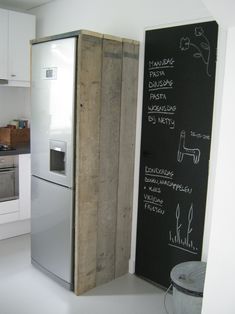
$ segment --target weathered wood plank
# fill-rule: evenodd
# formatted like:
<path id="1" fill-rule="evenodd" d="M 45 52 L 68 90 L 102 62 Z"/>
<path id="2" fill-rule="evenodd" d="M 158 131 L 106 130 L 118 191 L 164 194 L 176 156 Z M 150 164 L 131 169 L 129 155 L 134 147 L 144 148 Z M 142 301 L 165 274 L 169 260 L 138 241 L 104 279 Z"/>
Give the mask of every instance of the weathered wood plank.
<path id="1" fill-rule="evenodd" d="M 102 79 L 101 111 L 100 130 L 100 163 L 99 186 L 98 228 L 97 239 L 97 286 L 113 279 L 115 274 L 115 257 L 116 235 L 116 221 L 117 199 L 118 169 L 119 164 L 118 160 L 119 154 L 120 109 L 121 98 L 122 48 L 122 43 L 114 40 L 103 39 L 103 56 Z"/>
<path id="2" fill-rule="evenodd" d="M 94 287 L 109 281 L 127 272 L 130 253 L 130 247 L 134 154 L 136 108 L 138 65 L 138 45 L 135 41 L 127 40 L 121 41 L 112 37 L 98 34 L 87 33 L 82 31 L 79 37 L 78 48 L 77 91 L 76 161 L 75 226 L 75 293 L 80 294 Z"/>
<path id="3" fill-rule="evenodd" d="M 98 196 L 99 174 L 99 160 L 100 108 L 101 80 L 102 58 L 102 39 L 87 35 L 80 35 L 78 41 L 77 98 L 77 120 L 76 143 L 76 176 L 75 211 L 75 293 L 78 295 L 92 288 L 96 285 L 96 269 L 97 225 Z"/>
<path id="4" fill-rule="evenodd" d="M 115 36 L 108 34 L 103 34 L 103 38 L 107 40 L 114 41 L 118 41 L 122 43 L 122 38 L 120 37 Z"/>
<path id="5" fill-rule="evenodd" d="M 131 244 L 132 207 L 133 195 L 134 173 L 134 161 L 135 141 L 136 121 L 137 99 L 138 69 L 139 45 L 135 42 L 127 41 L 123 43 L 123 60 L 122 83 L 121 113 L 120 128 L 120 139 L 119 162 L 118 198 L 117 210 L 116 249 L 115 256 L 116 254 L 115 277 L 122 276 L 128 272 Z"/>
<path id="6" fill-rule="evenodd" d="M 103 34 L 96 32 L 84 29 L 85 30 L 81 30 L 80 33 L 84 35 L 88 35 L 94 37 L 103 38 Z"/>

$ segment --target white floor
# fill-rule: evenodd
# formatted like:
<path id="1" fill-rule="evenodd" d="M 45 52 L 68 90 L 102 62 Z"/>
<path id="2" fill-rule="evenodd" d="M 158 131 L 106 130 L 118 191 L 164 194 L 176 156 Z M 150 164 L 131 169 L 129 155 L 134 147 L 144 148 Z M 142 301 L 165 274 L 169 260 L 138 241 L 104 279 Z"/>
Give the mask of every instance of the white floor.
<path id="1" fill-rule="evenodd" d="M 65 289 L 31 265 L 30 260 L 30 239 L 29 235 L 22 236 L 0 241 L 0 314 L 85 314 L 166 314 L 164 307 L 164 292 L 156 287 L 132 275 L 126 275 L 107 284 L 96 288 L 83 295 L 78 297 L 73 293 Z M 172 313 L 171 304 L 171 296 L 167 296 L 167 306 L 170 314 Z"/>

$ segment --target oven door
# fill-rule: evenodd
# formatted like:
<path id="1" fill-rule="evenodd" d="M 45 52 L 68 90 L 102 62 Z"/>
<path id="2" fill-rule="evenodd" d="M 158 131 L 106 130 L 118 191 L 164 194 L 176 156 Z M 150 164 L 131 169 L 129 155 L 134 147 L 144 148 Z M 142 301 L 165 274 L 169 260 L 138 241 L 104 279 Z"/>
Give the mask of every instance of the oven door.
<path id="1" fill-rule="evenodd" d="M 14 200 L 19 198 L 18 184 L 17 175 L 17 170 L 19 169 L 12 167 L 14 168 L 8 168 L 0 169 L 0 202 L 5 201 Z"/>

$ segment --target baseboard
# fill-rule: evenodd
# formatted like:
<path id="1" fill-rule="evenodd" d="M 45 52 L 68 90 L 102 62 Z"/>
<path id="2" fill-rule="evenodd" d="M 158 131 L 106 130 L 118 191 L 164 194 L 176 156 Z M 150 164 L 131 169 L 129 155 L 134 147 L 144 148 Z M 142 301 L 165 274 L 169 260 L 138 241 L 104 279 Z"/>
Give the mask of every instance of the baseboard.
<path id="1" fill-rule="evenodd" d="M 1 224 L 0 227 L 0 240 L 9 238 L 17 236 L 24 234 L 30 233 L 30 219 L 26 219 L 26 220 L 17 221 L 10 223 Z"/>

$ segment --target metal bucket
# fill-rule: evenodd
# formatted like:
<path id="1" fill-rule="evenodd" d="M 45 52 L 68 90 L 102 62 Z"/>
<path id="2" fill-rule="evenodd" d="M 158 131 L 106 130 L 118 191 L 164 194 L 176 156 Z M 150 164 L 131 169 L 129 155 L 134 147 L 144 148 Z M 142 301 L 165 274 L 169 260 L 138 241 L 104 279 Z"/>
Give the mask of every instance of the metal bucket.
<path id="1" fill-rule="evenodd" d="M 193 261 L 187 262 L 176 265 L 172 270 L 170 275 L 173 287 L 173 308 L 174 314 L 201 314 L 202 302 L 203 293 L 205 276 L 206 266 L 206 262 L 200 262 Z"/>

